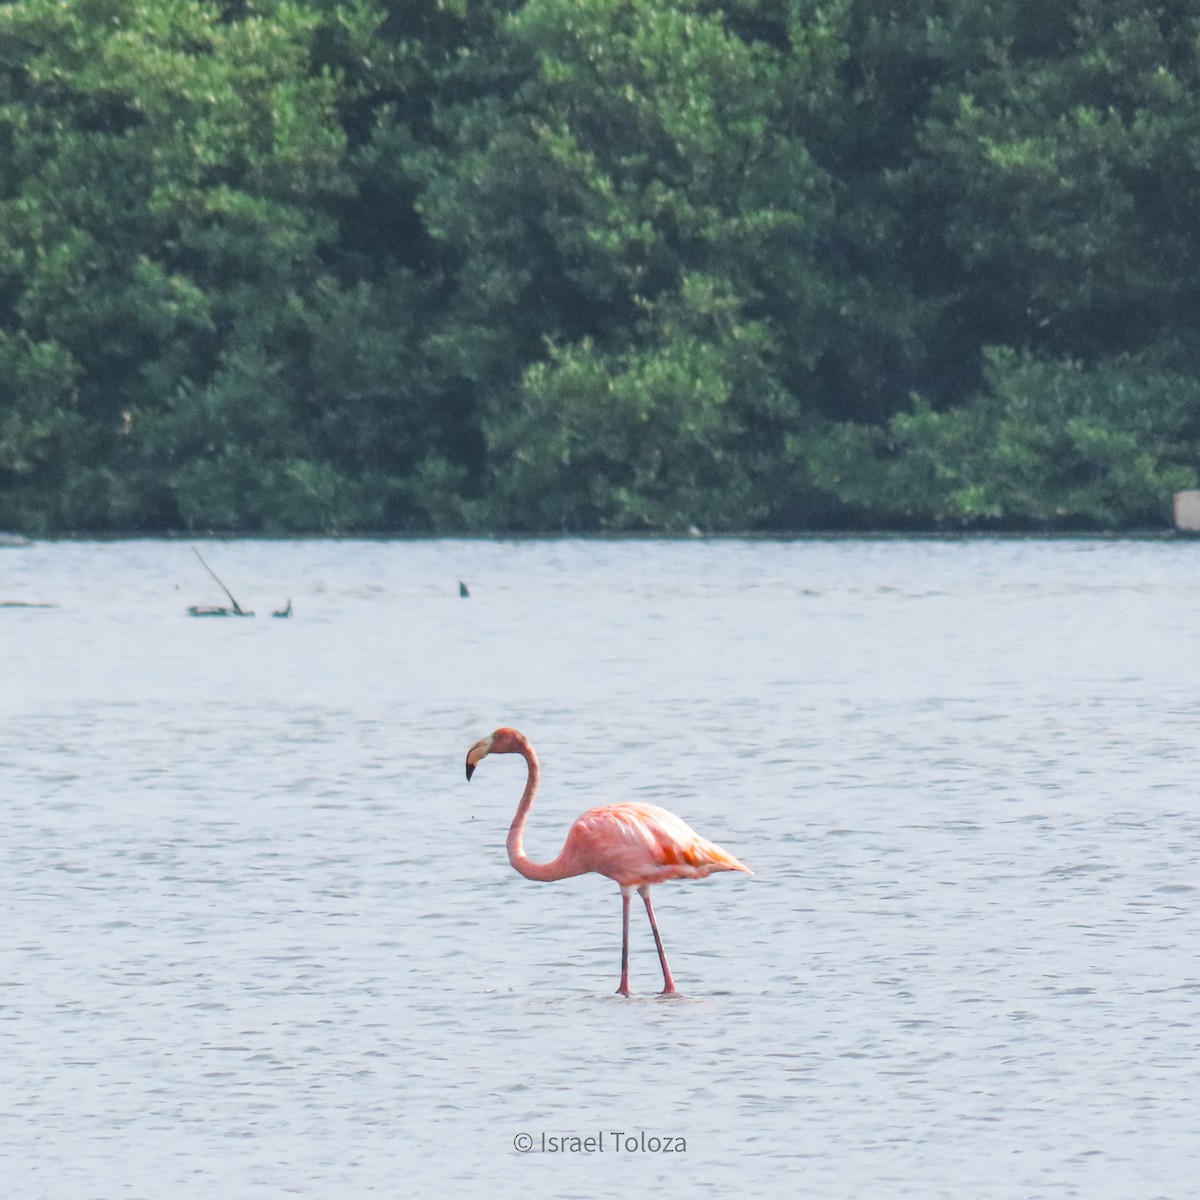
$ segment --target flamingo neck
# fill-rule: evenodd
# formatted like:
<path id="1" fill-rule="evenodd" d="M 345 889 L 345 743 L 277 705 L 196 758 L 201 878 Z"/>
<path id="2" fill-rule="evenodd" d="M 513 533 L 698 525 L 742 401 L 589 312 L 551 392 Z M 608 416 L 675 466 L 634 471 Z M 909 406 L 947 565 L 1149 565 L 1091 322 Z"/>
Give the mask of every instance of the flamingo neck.
<path id="1" fill-rule="evenodd" d="M 527 782 L 508 834 L 506 846 L 511 866 L 526 878 L 537 881 L 554 881 L 575 873 L 565 868 L 562 854 L 551 863 L 536 863 L 529 859 L 524 852 L 523 839 L 524 827 L 537 790 L 540 774 L 539 762 L 531 744 L 523 738 L 515 748 L 526 760 L 528 768 Z"/>

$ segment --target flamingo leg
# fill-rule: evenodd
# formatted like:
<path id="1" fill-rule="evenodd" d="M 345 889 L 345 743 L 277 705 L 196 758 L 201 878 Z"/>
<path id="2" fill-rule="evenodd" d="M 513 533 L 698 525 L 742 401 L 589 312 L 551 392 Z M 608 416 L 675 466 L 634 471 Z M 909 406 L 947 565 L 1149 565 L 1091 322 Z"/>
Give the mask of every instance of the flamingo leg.
<path id="1" fill-rule="evenodd" d="M 621 891 L 623 907 L 623 936 L 621 966 L 621 978 L 617 994 L 628 997 L 630 993 L 629 980 L 629 943 L 630 921 L 630 908 L 632 889 L 622 887 Z"/>
<path id="2" fill-rule="evenodd" d="M 649 886 L 645 884 L 638 889 L 644 901 L 661 964 L 664 980 L 663 995 L 675 994 L 676 988 L 670 970 L 650 899 Z"/>

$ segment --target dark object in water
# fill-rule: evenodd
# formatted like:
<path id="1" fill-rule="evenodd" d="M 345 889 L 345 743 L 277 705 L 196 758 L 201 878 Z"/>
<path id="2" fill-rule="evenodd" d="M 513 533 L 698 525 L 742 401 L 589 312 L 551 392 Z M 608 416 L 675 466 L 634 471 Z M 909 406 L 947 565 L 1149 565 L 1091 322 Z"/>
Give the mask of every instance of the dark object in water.
<path id="1" fill-rule="evenodd" d="M 7 601 L 0 601 L 0 608 L 32 608 L 45 609 L 58 607 L 50 603 L 36 602 Z"/>
<path id="2" fill-rule="evenodd" d="M 292 614 L 292 602 L 290 597 L 285 608 L 272 613 L 272 616 L 276 618 L 291 618 Z"/>
<path id="3" fill-rule="evenodd" d="M 187 611 L 192 616 L 214 616 L 225 617 L 229 616 L 250 617 L 254 616 L 253 611 L 243 610 L 233 595 L 203 558 L 197 548 L 193 547 L 194 552 L 202 564 L 229 598 L 232 604 L 232 609 L 221 606 L 190 606 Z"/>
<path id="4" fill-rule="evenodd" d="M 245 617 L 255 616 L 253 612 L 239 609 L 235 610 L 224 606 L 190 606 L 187 610 L 188 614 L 195 617 L 230 617 L 234 616 Z"/>
<path id="5" fill-rule="evenodd" d="M 466 584 L 460 580 L 459 585 L 459 595 L 463 598 L 469 598 L 470 594 Z"/>

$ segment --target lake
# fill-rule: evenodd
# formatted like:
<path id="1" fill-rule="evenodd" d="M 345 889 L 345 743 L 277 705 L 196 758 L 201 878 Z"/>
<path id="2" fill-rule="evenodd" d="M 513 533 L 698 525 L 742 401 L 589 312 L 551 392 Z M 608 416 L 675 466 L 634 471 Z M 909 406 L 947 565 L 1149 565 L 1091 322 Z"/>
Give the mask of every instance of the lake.
<path id="1" fill-rule="evenodd" d="M 0 753 L 5 921 L 0 946 L 0 1149 L 12 1198 L 399 1196 L 622 1198 L 656 1188 L 709 1197 L 1185 1198 L 1200 1177 L 1200 806 L 1200 543 L 1177 539 L 694 541 L 211 541 L 196 544 L 253 619 L 190 619 L 187 605 L 228 603 L 184 541 L 42 543 L 0 550 L 0 601 L 55 606 L 0 608 Z M 618 998 L 621 902 L 615 884 L 592 875 L 545 885 L 520 878 L 506 861 L 504 838 L 525 779 L 520 758 L 491 757 L 465 782 L 466 749 L 501 724 L 523 729 L 542 758 L 542 788 L 525 836 L 532 857 L 552 859 L 579 811 L 626 798 L 663 804 L 755 870 L 655 888 L 655 908 L 681 996 L 666 999 L 645 915 L 634 901 L 631 999 Z M 270 618 L 291 597 L 293 619 Z"/>

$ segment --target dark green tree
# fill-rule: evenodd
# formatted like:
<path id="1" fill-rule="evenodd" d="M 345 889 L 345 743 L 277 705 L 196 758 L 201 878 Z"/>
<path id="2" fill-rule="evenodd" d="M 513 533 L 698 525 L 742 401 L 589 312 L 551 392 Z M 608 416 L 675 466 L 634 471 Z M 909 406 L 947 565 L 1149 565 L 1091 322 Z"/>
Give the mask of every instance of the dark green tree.
<path id="1" fill-rule="evenodd" d="M 493 479 L 491 520 L 515 527 L 676 527 L 694 522 L 733 526 L 756 524 L 767 514 L 784 431 L 803 417 L 811 399 L 784 396 L 781 377 L 808 381 L 828 343 L 837 299 L 821 260 L 834 215 L 829 182 L 791 126 L 792 87 L 828 90 L 838 51 L 815 9 L 786 17 L 787 50 L 744 36 L 709 4 L 639 0 L 531 0 L 502 29 L 508 97 L 491 94 L 444 106 L 437 115 L 448 149 L 429 159 L 419 205 L 432 235 L 453 248 L 461 263 L 446 329 L 435 348 L 479 389 Z"/>
<path id="2" fill-rule="evenodd" d="M 51 527 L 100 528 L 219 519 L 222 500 L 209 509 L 208 491 L 245 493 L 241 463 L 271 476 L 297 452 L 292 396 L 281 386 L 320 283 L 318 249 L 335 228 L 321 213 L 321 197 L 343 189 L 342 132 L 333 119 L 334 79 L 308 71 L 314 14 L 288 3 L 265 4 L 235 17 L 206 0 L 28 0 L 0 8 L 0 143 L 6 168 L 0 205 L 0 327 L 12 357 L 55 365 L 53 375 L 70 386 L 15 390 L 8 399 L 10 425 L 37 427 L 43 452 L 6 463 L 5 518 Z M 224 510 L 232 523 L 254 523 L 240 501 Z M 264 462 L 260 434 L 269 428 L 273 454 Z"/>
<path id="3" fill-rule="evenodd" d="M 28 0 L 0 4 L 0 523 L 33 530 L 202 528 L 300 530 L 793 528 L 880 521 L 1109 525 L 1164 521 L 1170 490 L 1194 480 L 1200 443 L 1196 327 L 1200 13 L 1173 0 L 1077 0 L 1049 9 L 1033 0 L 894 0 L 440 0 Z"/>

